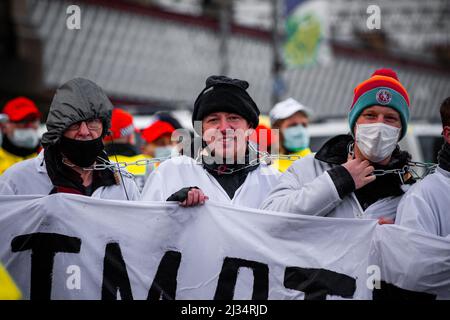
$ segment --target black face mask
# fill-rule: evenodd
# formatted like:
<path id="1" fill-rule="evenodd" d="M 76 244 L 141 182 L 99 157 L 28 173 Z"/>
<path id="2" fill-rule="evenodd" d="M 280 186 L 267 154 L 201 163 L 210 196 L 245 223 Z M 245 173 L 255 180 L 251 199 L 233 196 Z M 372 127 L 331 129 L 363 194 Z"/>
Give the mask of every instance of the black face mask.
<path id="1" fill-rule="evenodd" d="M 91 140 L 80 140 L 70 139 L 66 137 L 62 136 L 60 140 L 60 146 L 59 146 L 61 153 L 65 155 L 69 161 L 77 166 L 85 168 L 91 166 L 95 161 L 97 157 L 101 154 L 104 149 L 103 141 L 101 137 Z"/>

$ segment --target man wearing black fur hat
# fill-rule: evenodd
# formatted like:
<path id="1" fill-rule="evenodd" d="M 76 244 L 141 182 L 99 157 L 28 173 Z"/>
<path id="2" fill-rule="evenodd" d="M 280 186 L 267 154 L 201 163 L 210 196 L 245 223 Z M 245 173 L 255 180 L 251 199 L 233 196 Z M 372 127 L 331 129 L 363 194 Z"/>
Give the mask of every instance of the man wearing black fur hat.
<path id="1" fill-rule="evenodd" d="M 43 136 L 42 143 L 44 150 L 35 158 L 20 162 L 9 168 L 0 178 L 0 195 L 46 195 L 56 193 L 69 193 L 108 199 L 138 200 L 140 196 L 138 188 L 133 179 L 125 172 L 118 172 L 111 169 L 93 170 L 95 164 L 109 164 L 102 140 L 110 128 L 112 104 L 101 88 L 91 81 L 81 78 L 76 78 L 62 85 L 57 91 L 52 102 L 46 124 L 48 130 Z"/>
<path id="2" fill-rule="evenodd" d="M 226 203 L 256 208 L 260 205 L 278 179 L 279 173 L 267 164 L 262 162 L 255 149 L 250 147 L 248 139 L 253 129 L 259 124 L 259 109 L 246 90 L 249 86 L 246 81 L 220 76 L 210 76 L 206 82 L 206 86 L 195 101 L 192 119 L 195 130 L 202 138 L 202 146 L 194 158 L 183 156 L 173 158 L 161 164 L 148 180 L 142 194 L 142 200 L 166 201 L 177 201 L 183 206 L 193 206 L 202 204 L 208 199 Z"/>

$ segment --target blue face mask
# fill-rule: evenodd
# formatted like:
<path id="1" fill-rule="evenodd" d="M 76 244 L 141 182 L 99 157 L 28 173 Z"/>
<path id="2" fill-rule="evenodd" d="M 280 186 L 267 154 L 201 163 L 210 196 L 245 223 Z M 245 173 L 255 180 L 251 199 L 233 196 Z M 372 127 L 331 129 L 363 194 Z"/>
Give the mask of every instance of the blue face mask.
<path id="1" fill-rule="evenodd" d="M 174 147 L 172 146 L 166 146 L 162 147 L 156 147 L 154 152 L 155 154 L 155 158 L 161 158 L 170 157 L 174 151 Z"/>
<path id="2" fill-rule="evenodd" d="M 283 132 L 284 141 L 283 146 L 288 150 L 292 152 L 296 152 L 305 149 L 309 147 L 310 139 L 309 133 L 306 128 L 302 125 L 298 125 L 286 128 Z"/>
<path id="3" fill-rule="evenodd" d="M 35 129 L 29 128 L 25 128 L 27 129 L 15 129 L 10 139 L 12 143 L 18 147 L 26 148 L 31 149 L 35 148 L 38 146 L 40 137 L 38 131 Z"/>

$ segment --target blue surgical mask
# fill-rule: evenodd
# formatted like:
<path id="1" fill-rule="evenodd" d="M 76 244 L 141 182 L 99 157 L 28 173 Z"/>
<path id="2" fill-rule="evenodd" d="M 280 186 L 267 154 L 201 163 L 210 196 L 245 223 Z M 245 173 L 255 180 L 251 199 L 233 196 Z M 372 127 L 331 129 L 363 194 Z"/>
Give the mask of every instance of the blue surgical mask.
<path id="1" fill-rule="evenodd" d="M 13 133 L 12 137 L 10 137 L 11 142 L 18 147 L 26 148 L 31 149 L 35 148 L 38 146 L 40 137 L 38 131 L 35 129 L 29 128 L 25 128 L 27 129 L 15 129 Z"/>
<path id="2" fill-rule="evenodd" d="M 310 139 L 309 134 L 307 130 L 304 126 L 299 124 L 299 125 L 294 126 L 286 128 L 283 132 L 284 141 L 283 146 L 288 150 L 292 152 L 296 152 L 305 149 L 309 147 Z"/>
<path id="3" fill-rule="evenodd" d="M 175 153 L 175 150 L 173 146 L 165 146 L 163 147 L 156 147 L 155 150 L 155 158 L 162 158 L 169 157 L 173 154 L 171 153 Z"/>

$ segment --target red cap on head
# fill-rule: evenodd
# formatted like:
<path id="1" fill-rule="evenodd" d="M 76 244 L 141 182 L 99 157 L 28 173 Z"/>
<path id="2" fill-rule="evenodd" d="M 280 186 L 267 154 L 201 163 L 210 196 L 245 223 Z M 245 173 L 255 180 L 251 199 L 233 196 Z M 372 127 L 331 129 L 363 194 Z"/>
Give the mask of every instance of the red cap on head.
<path id="1" fill-rule="evenodd" d="M 25 120 L 29 120 L 31 121 L 39 119 L 41 116 L 41 114 L 33 101 L 27 98 L 23 97 L 17 97 L 7 102 L 3 109 L 3 113 L 9 116 L 9 121 L 14 122 L 19 122 Z"/>
<path id="2" fill-rule="evenodd" d="M 104 140 L 109 141 L 130 135 L 134 132 L 133 118 L 131 114 L 119 108 L 116 108 L 112 110 L 111 126 L 110 130 L 112 134 L 105 136 Z"/>
<path id="3" fill-rule="evenodd" d="M 166 122 L 158 120 L 150 125 L 150 126 L 146 128 L 141 131 L 142 138 L 148 143 L 150 143 L 154 141 L 160 137 L 165 134 L 172 134 L 175 130 L 175 128 L 170 124 Z"/>

